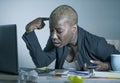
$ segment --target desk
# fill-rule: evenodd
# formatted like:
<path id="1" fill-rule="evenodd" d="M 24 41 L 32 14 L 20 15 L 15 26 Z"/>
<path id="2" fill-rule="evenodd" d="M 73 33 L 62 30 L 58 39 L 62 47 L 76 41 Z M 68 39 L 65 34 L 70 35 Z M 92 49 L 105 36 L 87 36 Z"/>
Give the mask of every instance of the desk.
<path id="1" fill-rule="evenodd" d="M 0 83 L 18 83 L 17 78 L 18 80 L 18 76 L 16 75 L 12 75 L 0 73 Z"/>
<path id="2" fill-rule="evenodd" d="M 40 76 L 39 79 L 40 80 L 39 83 L 71 83 L 66 79 L 68 78 L 54 78 L 47 76 Z M 100 78 L 86 78 L 84 81 L 84 83 L 96 83 L 94 82 L 101 83 L 120 83 L 120 79 L 114 79 Z M 10 75 L 4 74 L 0 74 L 0 83 L 21 83 L 19 82 L 18 81 L 18 76 L 16 75 Z M 29 83 L 28 81 L 27 83 Z"/>
<path id="3" fill-rule="evenodd" d="M 120 79 L 112 79 L 98 78 L 89 78 L 88 80 L 88 78 L 84 80 L 84 83 L 96 83 L 94 82 L 99 83 L 120 83 Z M 45 80 L 46 78 L 45 77 L 41 77 L 41 83 L 71 83 L 66 79 L 68 78 L 57 78 L 55 79 L 56 78 L 49 79 L 48 77 L 49 81 Z"/>

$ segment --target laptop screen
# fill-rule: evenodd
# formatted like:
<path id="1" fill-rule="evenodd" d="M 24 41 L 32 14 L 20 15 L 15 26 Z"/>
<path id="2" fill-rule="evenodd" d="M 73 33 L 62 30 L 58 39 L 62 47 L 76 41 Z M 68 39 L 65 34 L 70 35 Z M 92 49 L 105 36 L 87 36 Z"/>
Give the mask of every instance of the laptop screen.
<path id="1" fill-rule="evenodd" d="M 15 24 L 11 24 L 13 25 L 0 25 L 0 72 L 10 74 L 18 74 L 18 59 L 17 44 L 17 32 L 16 28 L 17 28 Z"/>

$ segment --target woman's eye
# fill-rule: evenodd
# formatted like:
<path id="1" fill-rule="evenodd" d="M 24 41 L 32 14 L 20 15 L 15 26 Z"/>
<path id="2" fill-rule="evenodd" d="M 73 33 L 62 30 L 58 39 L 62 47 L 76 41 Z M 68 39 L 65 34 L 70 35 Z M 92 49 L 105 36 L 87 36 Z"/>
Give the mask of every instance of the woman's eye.
<path id="1" fill-rule="evenodd" d="M 57 31 L 58 33 L 62 33 L 62 31 Z"/>

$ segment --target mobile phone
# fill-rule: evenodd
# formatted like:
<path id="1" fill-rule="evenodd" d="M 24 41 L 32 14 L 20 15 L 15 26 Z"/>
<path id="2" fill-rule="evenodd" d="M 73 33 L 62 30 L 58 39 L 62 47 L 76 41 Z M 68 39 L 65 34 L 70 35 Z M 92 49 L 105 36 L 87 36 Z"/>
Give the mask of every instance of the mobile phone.
<path id="1" fill-rule="evenodd" d="M 97 65 L 88 65 L 88 69 L 94 69 L 98 67 Z"/>

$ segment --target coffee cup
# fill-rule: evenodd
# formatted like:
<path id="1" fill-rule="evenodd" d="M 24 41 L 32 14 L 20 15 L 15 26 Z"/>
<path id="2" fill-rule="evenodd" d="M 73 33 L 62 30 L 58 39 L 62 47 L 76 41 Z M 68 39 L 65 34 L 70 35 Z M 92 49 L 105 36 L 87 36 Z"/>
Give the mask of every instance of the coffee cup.
<path id="1" fill-rule="evenodd" d="M 120 54 L 111 54 L 111 66 L 113 71 L 120 71 Z"/>

